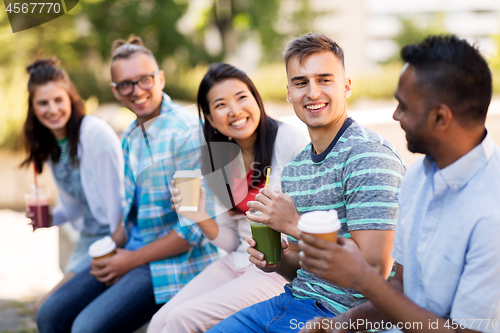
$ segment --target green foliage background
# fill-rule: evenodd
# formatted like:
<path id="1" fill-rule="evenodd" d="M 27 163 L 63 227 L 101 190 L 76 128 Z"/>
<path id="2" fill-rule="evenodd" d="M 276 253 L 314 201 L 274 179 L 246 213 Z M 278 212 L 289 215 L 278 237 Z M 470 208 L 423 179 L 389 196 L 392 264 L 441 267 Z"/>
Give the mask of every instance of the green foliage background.
<path id="1" fill-rule="evenodd" d="M 119 38 L 125 39 L 131 34 L 137 34 L 153 52 L 166 76 L 166 91 L 175 99 L 194 101 L 198 84 L 210 63 L 227 59 L 233 53 L 237 43 L 251 37 L 260 42 L 262 57 L 259 67 L 251 76 L 264 100 L 284 101 L 286 89 L 286 72 L 281 60 L 281 53 L 287 40 L 314 29 L 312 24 L 317 17 L 330 14 L 312 6 L 310 0 L 293 0 L 294 10 L 287 12 L 286 20 L 293 23 L 286 33 L 279 29 L 280 18 L 283 19 L 283 8 L 290 4 L 289 0 L 213 0 L 208 6 L 197 12 L 191 33 L 187 34 L 179 32 L 179 21 L 190 9 L 191 3 L 198 1 L 177 0 L 80 0 L 78 5 L 66 15 L 40 26 L 13 34 L 2 1 L 0 8 L 0 147 L 19 147 L 19 135 L 27 110 L 27 99 L 26 86 L 28 77 L 24 68 L 38 56 L 58 56 L 83 98 L 101 102 L 115 102 L 109 87 L 110 78 L 109 69 L 110 48 L 113 41 Z M 394 91 L 401 66 L 400 57 L 396 55 L 369 73 L 353 78 L 353 93 L 349 100 L 351 104 L 360 98 L 391 99 Z M 444 14 L 438 13 L 423 20 L 417 17 L 400 17 L 402 31 L 393 38 L 398 47 L 420 40 L 429 34 L 445 32 L 443 27 Z M 216 28 L 222 40 L 221 50 L 215 53 L 206 51 L 205 31 Z M 496 73 L 500 73 L 500 34 L 496 37 L 498 52 L 490 61 L 494 76 L 494 90 L 499 93 L 500 87 Z"/>
<path id="2" fill-rule="evenodd" d="M 28 77 L 24 68 L 37 57 L 57 56 L 73 81 L 83 99 L 95 96 L 101 103 L 114 101 L 109 86 L 110 79 L 109 68 L 110 48 L 113 41 L 119 38 L 125 39 L 131 34 L 140 35 L 148 48 L 152 50 L 160 65 L 166 72 L 166 90 L 173 98 L 194 101 L 197 87 L 209 64 L 216 61 L 222 61 L 233 51 L 235 42 L 256 35 L 261 43 L 264 70 L 278 68 L 270 63 L 280 61 L 284 41 L 292 34 L 296 35 L 308 31 L 307 20 L 312 14 L 302 17 L 301 25 L 287 35 L 277 32 L 274 27 L 283 0 L 214 0 L 212 4 L 198 15 L 194 30 L 189 36 L 179 33 L 177 25 L 190 6 L 189 0 L 80 0 L 78 5 L 65 15 L 40 26 L 12 34 L 4 5 L 0 4 L 0 92 L 0 147 L 19 147 L 19 133 L 25 117 L 27 96 L 26 87 Z M 216 26 L 223 40 L 222 49 L 216 54 L 210 54 L 205 48 L 204 36 L 206 29 Z M 280 69 L 278 76 L 280 89 L 274 89 L 275 79 L 262 80 L 263 96 L 275 98 L 284 92 L 284 70 Z M 298 0 L 301 5 L 300 10 L 309 11 L 308 0 Z"/>

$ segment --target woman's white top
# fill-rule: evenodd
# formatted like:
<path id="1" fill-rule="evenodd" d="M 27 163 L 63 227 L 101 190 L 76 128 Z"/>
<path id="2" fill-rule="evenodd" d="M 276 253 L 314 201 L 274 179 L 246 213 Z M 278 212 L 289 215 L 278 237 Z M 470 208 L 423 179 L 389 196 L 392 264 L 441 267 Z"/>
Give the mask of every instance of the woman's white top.
<path id="1" fill-rule="evenodd" d="M 216 203 L 216 220 L 219 226 L 219 232 L 216 238 L 210 241 L 215 245 L 228 252 L 232 252 L 236 269 L 240 269 L 250 265 L 249 256 L 247 252 L 248 244 L 245 239 L 251 235 L 251 231 L 250 224 L 245 215 L 239 214 L 231 217 L 223 206 Z M 299 129 L 289 124 L 279 123 L 278 131 L 274 145 L 273 154 L 271 165 L 271 176 L 269 184 L 269 188 L 275 191 L 281 191 L 281 174 L 283 167 L 293 159 L 310 141 L 309 137 Z"/>
<path id="2" fill-rule="evenodd" d="M 124 194 L 123 176 L 124 172 L 124 164 L 123 155 L 119 138 L 112 128 L 104 120 L 92 115 L 86 115 L 81 122 L 78 153 L 80 173 L 83 190 L 92 214 L 99 223 L 110 226 L 111 233 L 113 233 L 121 219 Z M 61 188 L 55 180 L 59 198 L 59 203 L 53 210 L 53 224 L 58 225 L 69 220 L 75 229 L 81 231 L 83 227 L 83 221 L 85 213 L 85 207 Z M 53 165 L 49 158 L 47 163 L 54 173 Z"/>

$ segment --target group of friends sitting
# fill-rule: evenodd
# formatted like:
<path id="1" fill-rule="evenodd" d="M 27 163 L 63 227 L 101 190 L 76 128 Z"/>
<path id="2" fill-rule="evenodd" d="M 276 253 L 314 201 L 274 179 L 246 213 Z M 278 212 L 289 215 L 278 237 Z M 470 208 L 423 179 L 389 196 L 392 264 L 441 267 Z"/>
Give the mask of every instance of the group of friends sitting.
<path id="1" fill-rule="evenodd" d="M 351 79 L 346 75 L 343 49 L 325 34 L 309 33 L 289 41 L 283 53 L 287 80 L 287 100 L 308 130 L 309 137 L 299 129 L 269 117 L 257 89 L 244 71 L 225 63 L 212 63 L 199 85 L 197 97 L 198 116 L 177 104 L 164 92 L 165 78 L 152 53 L 137 36 L 113 42 L 110 87 L 116 99 L 138 117 L 121 135 L 121 142 L 108 124 L 94 115 L 85 115 L 84 104 L 68 76 L 54 58 L 37 60 L 28 66 L 29 107 L 24 129 L 27 154 L 24 165 L 34 164 L 40 174 L 46 165 L 52 170 L 60 201 L 51 214 L 52 226 L 69 221 L 80 235 L 67 265 L 63 280 L 36 303 L 36 321 L 40 332 L 132 332 L 149 322 L 147 332 L 353 332 L 373 329 L 394 332 L 500 332 L 500 316 L 500 150 L 484 126 L 492 94 L 492 77 L 487 63 L 476 47 L 453 35 L 430 36 L 401 50 L 403 65 L 395 93 L 398 104 L 393 116 L 405 132 L 409 151 L 426 155 L 408 169 L 391 142 L 348 117 L 346 99 L 351 95 Z M 175 171 L 202 169 L 204 176 L 226 169 L 220 182 L 202 182 L 197 211 L 178 211 L 184 195 L 172 185 Z M 298 231 L 297 223 L 304 212 L 335 210 L 341 223 L 336 244 Z M 282 256 L 279 264 L 268 264 L 251 236 L 250 221 L 263 223 L 282 234 Z M 118 246 L 115 255 L 93 261 L 87 252 L 91 243 L 109 234 Z M 238 158 L 238 173 L 226 166 Z M 265 170 L 273 170 L 267 187 Z"/>

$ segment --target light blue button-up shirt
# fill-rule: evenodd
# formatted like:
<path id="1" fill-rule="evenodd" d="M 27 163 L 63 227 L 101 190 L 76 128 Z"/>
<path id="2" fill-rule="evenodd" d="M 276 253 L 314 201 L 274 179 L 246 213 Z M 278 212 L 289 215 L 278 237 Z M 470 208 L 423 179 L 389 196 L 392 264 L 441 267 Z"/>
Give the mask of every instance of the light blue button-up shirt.
<path id="1" fill-rule="evenodd" d="M 421 307 L 441 317 L 453 319 L 463 327 L 482 332 L 500 332 L 500 149 L 488 134 L 482 143 L 451 165 L 443 169 L 438 169 L 433 158 L 428 156 L 414 164 L 405 175 L 399 198 L 399 216 L 392 255 L 396 262 L 404 266 L 404 294 Z M 422 323 L 425 330 L 430 323 Z"/>

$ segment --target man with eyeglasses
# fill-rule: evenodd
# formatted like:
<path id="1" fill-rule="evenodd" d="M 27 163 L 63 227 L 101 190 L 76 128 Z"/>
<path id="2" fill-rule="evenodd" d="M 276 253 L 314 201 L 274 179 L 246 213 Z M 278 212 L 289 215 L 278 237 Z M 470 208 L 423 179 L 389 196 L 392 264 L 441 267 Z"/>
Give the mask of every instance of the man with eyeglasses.
<path id="1" fill-rule="evenodd" d="M 208 242 L 197 225 L 176 214 L 171 208 L 169 184 L 175 170 L 192 170 L 200 167 L 201 132 L 197 117 L 172 102 L 169 96 L 162 91 L 165 84 L 164 73 L 160 70 L 150 50 L 144 47 L 140 38 L 135 37 L 126 41 L 116 41 L 113 45 L 111 68 L 112 79 L 111 88 L 116 98 L 138 117 L 122 134 L 122 145 L 125 163 L 125 201 L 123 205 L 123 221 L 112 236 L 117 246 L 117 253 L 110 257 L 93 261 L 90 267 L 58 290 L 58 302 L 53 302 L 46 327 L 41 328 L 39 332 L 132 332 L 146 323 L 159 308 L 171 298 L 198 273 L 218 257 L 216 248 Z M 209 209 L 213 208 L 213 202 L 207 202 Z"/>
<path id="2" fill-rule="evenodd" d="M 118 83 L 112 82 L 111 85 L 118 92 L 119 96 L 123 97 L 127 97 L 133 94 L 135 90 L 135 85 L 137 85 L 144 91 L 148 91 L 152 89 L 155 83 L 155 76 L 159 73 L 164 71 L 157 69 L 150 75 L 144 75 L 140 76 L 138 80 L 134 81 L 129 80 L 125 80 Z M 120 74 L 115 74 L 118 75 Z"/>

